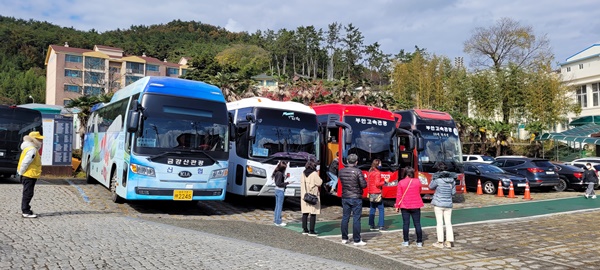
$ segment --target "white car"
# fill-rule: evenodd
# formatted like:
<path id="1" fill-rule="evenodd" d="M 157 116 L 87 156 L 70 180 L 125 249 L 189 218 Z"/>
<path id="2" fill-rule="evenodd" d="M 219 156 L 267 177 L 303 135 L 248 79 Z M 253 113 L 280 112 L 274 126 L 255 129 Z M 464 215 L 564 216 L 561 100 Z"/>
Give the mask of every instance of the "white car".
<path id="1" fill-rule="evenodd" d="M 493 157 L 485 155 L 463 155 L 463 161 L 466 162 L 474 162 L 491 163 L 496 160 Z"/>
<path id="2" fill-rule="evenodd" d="M 567 164 L 572 165 L 584 165 L 584 166 L 588 163 L 589 163 L 593 166 L 598 165 L 600 165 L 600 157 L 588 157 L 586 158 L 582 158 L 576 159 L 571 162 L 567 162 Z"/>

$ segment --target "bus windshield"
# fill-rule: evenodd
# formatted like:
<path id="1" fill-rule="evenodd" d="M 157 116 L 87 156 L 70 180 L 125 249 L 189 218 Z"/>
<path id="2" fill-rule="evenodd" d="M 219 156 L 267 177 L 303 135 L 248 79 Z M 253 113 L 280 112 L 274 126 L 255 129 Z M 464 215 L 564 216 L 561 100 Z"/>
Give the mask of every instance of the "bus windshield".
<path id="1" fill-rule="evenodd" d="M 352 140 L 351 145 L 345 156 L 352 153 L 358 155 L 358 167 L 364 170 L 369 168 L 374 159 L 380 159 L 384 168 L 397 164 L 397 158 L 395 154 L 396 140 L 393 140 L 395 128 L 394 122 L 390 120 L 384 120 L 366 117 L 345 116 L 345 122 L 352 127 Z"/>
<path id="2" fill-rule="evenodd" d="M 256 114 L 256 135 L 250 147 L 250 156 L 257 159 L 262 159 L 275 157 L 279 159 L 304 160 L 310 159 L 315 160 L 318 155 L 318 133 L 316 115 L 307 113 L 289 111 L 263 108 L 258 108 Z"/>
<path id="3" fill-rule="evenodd" d="M 144 108 L 142 120 L 140 124 L 140 131 L 135 143 L 136 152 L 142 154 L 158 154 L 168 151 L 189 151 L 198 150 L 214 152 L 215 158 L 227 158 L 228 146 L 228 124 L 226 116 L 212 112 L 225 110 L 225 104 L 209 101 L 202 101 L 202 104 L 185 98 L 146 94 L 141 102 Z"/>
<path id="4" fill-rule="evenodd" d="M 435 172 L 436 170 L 433 166 L 438 162 L 444 162 L 449 165 L 449 170 L 456 172 L 460 172 L 459 165 L 462 164 L 462 155 L 461 144 L 455 127 L 446 127 L 436 126 L 432 129 L 430 126 L 419 129 L 422 131 L 422 135 L 425 141 L 425 149 L 419 153 L 419 160 L 422 165 L 421 170 L 425 172 Z"/>

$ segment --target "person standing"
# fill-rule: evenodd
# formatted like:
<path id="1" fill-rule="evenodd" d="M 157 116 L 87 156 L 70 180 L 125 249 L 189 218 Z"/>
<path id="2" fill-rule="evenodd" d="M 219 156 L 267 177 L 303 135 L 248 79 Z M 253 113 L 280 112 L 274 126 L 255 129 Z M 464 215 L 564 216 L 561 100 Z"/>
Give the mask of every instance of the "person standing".
<path id="1" fill-rule="evenodd" d="M 424 205 L 420 192 L 421 192 L 421 184 L 418 178 L 414 178 L 414 169 L 410 167 L 405 168 L 406 177 L 399 182 L 398 187 L 395 207 L 397 212 L 401 211 L 403 222 L 403 246 L 409 246 L 409 233 L 410 219 L 412 216 L 413 223 L 417 237 L 417 247 L 423 247 L 423 239 L 421 223 L 420 224 L 421 209 Z"/>
<path id="2" fill-rule="evenodd" d="M 336 189 L 338 182 L 339 155 L 336 151 L 336 156 L 333 160 L 328 167 L 327 175 L 328 175 L 329 180 L 326 184 L 331 187 L 330 190 L 331 195 L 336 193 Z"/>
<path id="3" fill-rule="evenodd" d="M 588 184 L 587 188 L 585 192 L 585 198 L 589 198 L 596 199 L 596 196 L 594 191 L 594 187 L 598 182 L 598 178 L 594 169 L 592 168 L 591 163 L 587 163 L 585 169 L 583 176 L 583 182 Z"/>
<path id="4" fill-rule="evenodd" d="M 44 137 L 37 131 L 31 131 L 28 135 L 24 136 L 23 141 L 20 147 L 22 151 L 18 162 L 17 171 L 18 176 L 23 186 L 21 210 L 22 210 L 22 217 L 27 218 L 36 218 L 37 216 L 31 209 L 30 203 L 34 195 L 34 188 L 38 178 L 40 177 L 42 172 L 41 153 L 42 144 Z"/>
<path id="5" fill-rule="evenodd" d="M 317 202 L 315 205 L 311 205 L 304 201 L 305 200 L 300 200 L 301 204 L 303 235 L 316 236 L 319 234 L 315 231 L 316 218 L 316 214 L 320 214 L 320 201 L 319 190 L 323 182 L 319 176 L 316 170 L 317 165 L 315 161 L 309 160 L 306 164 L 301 179 L 301 191 L 300 198 L 304 198 L 306 191 L 317 196 Z M 309 227 L 307 227 L 307 221 L 310 215 Z"/>
<path id="6" fill-rule="evenodd" d="M 282 221 L 282 212 L 284 197 L 285 188 L 289 183 L 285 181 L 286 177 L 285 175 L 285 171 L 287 167 L 287 163 L 284 161 L 280 161 L 277 165 L 275 169 L 272 174 L 272 178 L 275 184 L 275 195 L 276 203 L 274 211 L 274 224 L 277 226 L 286 226 L 287 224 Z"/>
<path id="7" fill-rule="evenodd" d="M 433 205 L 436 219 L 436 224 L 437 242 L 432 245 L 439 248 L 449 248 L 453 247 L 454 238 L 451 220 L 452 209 L 453 205 L 452 198 L 456 193 L 456 189 L 455 184 L 456 174 L 447 171 L 447 165 L 443 162 L 439 162 L 437 165 L 438 172 L 433 175 L 432 180 L 429 186 L 430 189 L 435 190 L 431 204 Z M 446 230 L 446 240 L 444 243 L 444 232 L 443 228 L 445 224 Z"/>
<path id="8" fill-rule="evenodd" d="M 348 226 L 350 215 L 353 215 L 353 240 L 355 246 L 363 246 L 367 244 L 362 240 L 360 235 L 361 229 L 361 224 L 360 224 L 362 209 L 362 199 L 363 189 L 367 187 L 367 183 L 365 180 L 361 170 L 356 167 L 358 160 L 358 156 L 355 154 L 350 154 L 347 158 L 348 166 L 339 171 L 339 177 L 342 188 L 342 199 L 343 215 L 341 223 L 342 243 L 345 244 L 348 242 Z"/>
<path id="9" fill-rule="evenodd" d="M 371 231 L 384 230 L 384 206 L 382 198 L 382 188 L 386 181 L 382 179 L 380 170 L 381 168 L 381 160 L 377 159 L 374 159 L 369 170 L 367 178 L 369 199 L 370 203 L 369 220 L 368 220 Z M 378 226 L 376 227 L 374 222 L 375 214 L 378 209 L 379 215 Z"/>

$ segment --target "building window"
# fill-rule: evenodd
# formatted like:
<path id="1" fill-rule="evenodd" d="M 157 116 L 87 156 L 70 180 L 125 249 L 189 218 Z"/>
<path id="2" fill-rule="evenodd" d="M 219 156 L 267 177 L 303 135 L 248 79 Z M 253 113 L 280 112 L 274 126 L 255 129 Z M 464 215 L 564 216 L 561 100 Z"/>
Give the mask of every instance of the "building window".
<path id="1" fill-rule="evenodd" d="M 592 84 L 592 90 L 593 106 L 595 107 L 599 106 L 600 102 L 600 83 L 596 83 Z"/>
<path id="2" fill-rule="evenodd" d="M 569 72 L 571 71 L 571 67 L 566 67 L 566 71 Z"/>
<path id="3" fill-rule="evenodd" d="M 187 69 L 182 69 L 182 76 L 186 75 L 187 73 Z"/>
<path id="4" fill-rule="evenodd" d="M 86 57 L 85 60 L 85 68 L 88 69 L 100 70 L 104 70 L 105 66 L 105 60 L 101 58 L 91 57 Z"/>
<path id="5" fill-rule="evenodd" d="M 67 106 L 72 103 L 72 100 L 68 99 L 64 100 L 63 101 L 63 105 L 66 106 Z"/>
<path id="6" fill-rule="evenodd" d="M 105 74 L 100 72 L 85 72 L 85 78 L 84 80 L 86 84 L 95 84 L 100 85 L 98 84 L 103 84 L 105 80 Z"/>
<path id="7" fill-rule="evenodd" d="M 140 63 L 131 62 L 127 62 L 126 65 L 126 73 L 129 74 L 143 74 L 144 68 L 144 64 Z"/>
<path id="8" fill-rule="evenodd" d="M 577 90 L 576 92 L 577 96 L 577 100 L 580 107 L 585 108 L 587 107 L 587 94 L 586 85 L 581 85 Z"/>
<path id="9" fill-rule="evenodd" d="M 125 84 L 128 85 L 142 78 L 143 77 L 137 76 L 126 76 L 125 80 Z"/>
<path id="10" fill-rule="evenodd" d="M 65 61 L 68 62 L 81 63 L 83 58 L 81 57 L 83 56 L 73 55 L 66 54 L 65 57 Z"/>
<path id="11" fill-rule="evenodd" d="M 583 69 L 584 65 L 583 64 L 579 64 L 579 69 Z"/>
<path id="12" fill-rule="evenodd" d="M 160 66 L 156 65 L 147 64 L 146 70 L 148 71 L 157 72 L 159 71 L 159 67 Z"/>
<path id="13" fill-rule="evenodd" d="M 100 95 L 103 91 L 101 87 L 84 86 L 84 95 L 90 96 L 91 95 Z"/>
<path id="14" fill-rule="evenodd" d="M 65 77 L 77 78 L 81 78 L 81 71 L 77 70 L 73 70 L 65 69 Z"/>
<path id="15" fill-rule="evenodd" d="M 70 85 L 66 84 L 65 86 L 64 84 L 64 91 L 69 92 L 73 92 L 80 93 L 80 86 L 76 85 Z"/>
<path id="16" fill-rule="evenodd" d="M 178 69 L 176 68 L 167 68 L 167 75 L 179 75 Z"/>

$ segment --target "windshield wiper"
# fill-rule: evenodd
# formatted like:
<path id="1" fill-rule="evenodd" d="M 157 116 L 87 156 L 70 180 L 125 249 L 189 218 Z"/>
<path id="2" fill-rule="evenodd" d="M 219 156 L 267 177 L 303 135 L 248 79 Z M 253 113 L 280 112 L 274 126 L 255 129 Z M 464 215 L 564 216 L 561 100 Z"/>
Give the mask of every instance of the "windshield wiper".
<path id="1" fill-rule="evenodd" d="M 215 164 L 219 164 L 218 160 L 217 160 L 205 151 L 203 150 L 198 150 L 190 149 L 189 152 L 195 153 L 199 153 L 203 154 L 214 162 Z"/>
<path id="2" fill-rule="evenodd" d="M 180 155 L 183 153 L 180 151 L 168 151 L 166 152 L 165 152 L 148 157 L 148 159 L 155 159 L 155 158 L 164 156 L 169 155 Z"/>

